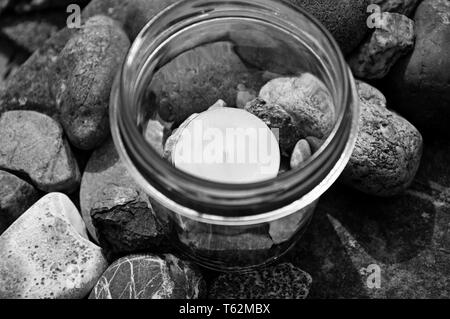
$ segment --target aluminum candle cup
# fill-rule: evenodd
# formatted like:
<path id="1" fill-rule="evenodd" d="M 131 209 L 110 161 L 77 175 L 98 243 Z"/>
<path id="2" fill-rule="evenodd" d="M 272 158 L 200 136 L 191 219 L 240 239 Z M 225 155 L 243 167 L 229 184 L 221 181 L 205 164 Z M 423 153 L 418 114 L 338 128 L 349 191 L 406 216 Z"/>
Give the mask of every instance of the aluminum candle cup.
<path id="1" fill-rule="evenodd" d="M 167 8 L 146 25 L 133 44 L 112 90 L 110 116 L 113 139 L 123 162 L 135 180 L 148 194 L 161 218 L 170 217 L 174 224 L 173 242 L 181 252 L 203 266 L 218 270 L 242 271 L 275 261 L 296 242 L 304 231 L 313 213 L 316 202 L 338 177 L 349 160 L 356 139 L 359 110 L 353 78 L 334 39 L 316 20 L 302 10 L 279 1 L 269 0 L 220 2 L 203 0 L 186 0 Z M 225 183 L 202 179 L 177 168 L 164 158 L 154 145 L 144 138 L 156 119 L 175 130 L 189 117 L 204 112 L 220 98 L 233 108 L 238 87 L 246 87 L 256 92 L 272 78 L 294 77 L 309 73 L 321 81 L 329 92 L 332 102 L 333 114 L 330 130 L 322 139 L 322 145 L 303 164 L 276 177 L 252 183 Z"/>

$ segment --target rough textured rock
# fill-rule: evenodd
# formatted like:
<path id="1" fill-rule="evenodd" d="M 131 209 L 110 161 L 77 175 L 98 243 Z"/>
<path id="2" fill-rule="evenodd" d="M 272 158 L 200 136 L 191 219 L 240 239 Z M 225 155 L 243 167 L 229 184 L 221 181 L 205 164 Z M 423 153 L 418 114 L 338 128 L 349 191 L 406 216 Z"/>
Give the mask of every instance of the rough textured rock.
<path id="1" fill-rule="evenodd" d="M 119 25 L 113 20 L 104 16 L 95 16 L 86 21 L 82 27 L 67 43 L 59 55 L 56 70 L 59 80 L 56 85 L 55 94 L 58 107 L 61 113 L 61 121 L 67 135 L 72 144 L 78 148 L 86 150 L 92 149 L 100 145 L 109 134 L 109 119 L 108 115 L 110 94 L 113 81 L 130 45 L 128 38 Z"/>
<path id="2" fill-rule="evenodd" d="M 212 299 L 303 299 L 307 297 L 312 281 L 311 276 L 307 273 L 289 263 L 284 263 L 278 265 L 242 274 L 233 274 L 235 273 L 224 274 L 220 276 L 212 282 L 208 295 Z"/>
<path id="3" fill-rule="evenodd" d="M 382 93 L 364 83 L 358 82 L 357 86 L 361 96 L 361 111 L 359 123 L 360 127 L 355 147 L 349 162 L 342 175 L 342 179 L 347 185 L 369 194 L 383 196 L 393 196 L 405 190 L 411 183 L 418 169 L 422 153 L 422 136 L 412 124 L 397 114 L 389 110 L 381 103 L 384 99 Z M 377 96 L 370 99 L 365 98 L 373 94 Z"/>
<path id="4" fill-rule="evenodd" d="M 335 38 L 340 46 L 344 54 L 347 54 L 357 47 L 369 30 L 367 27 L 366 22 L 368 15 L 366 11 L 369 4 L 369 0 L 310 0 L 287 0 L 292 4 L 301 6 L 318 19 L 331 33 Z"/>
<path id="5" fill-rule="evenodd" d="M 293 121 L 296 130 L 295 137 L 300 137 L 295 140 L 294 144 L 289 146 L 293 147 L 300 138 L 304 138 L 308 136 L 314 136 L 318 138 L 322 138 L 326 137 L 332 129 L 334 124 L 334 108 L 332 99 L 328 90 L 322 82 L 310 73 L 305 73 L 298 77 L 284 77 L 271 80 L 262 87 L 259 93 L 259 98 L 265 101 L 269 105 L 279 105 L 289 114 Z"/>
<path id="6" fill-rule="evenodd" d="M 394 12 L 399 13 L 405 15 L 409 17 L 413 14 L 418 5 L 422 0 L 370 0 L 372 4 L 376 4 L 380 6 L 382 12 Z"/>
<path id="7" fill-rule="evenodd" d="M 301 132 L 297 127 L 295 117 L 288 113 L 283 106 L 276 104 L 271 104 L 259 98 L 257 98 L 245 104 L 247 105 L 243 108 L 247 111 L 253 114 L 265 122 L 265 123 L 269 128 L 278 130 L 279 141 L 280 150 L 283 155 L 287 157 L 290 157 L 293 148 L 298 140 L 305 136 Z"/>
<path id="8" fill-rule="evenodd" d="M 0 235 L 23 213 L 37 200 L 39 195 L 35 188 L 31 185 L 12 174 L 0 170 Z"/>
<path id="9" fill-rule="evenodd" d="M 88 241 L 83 222 L 75 206 L 64 194 L 53 193 L 44 197 L 23 214 L 0 238 L 0 298 L 83 298 L 89 293 L 102 273 L 106 269 L 107 265 L 100 248 Z"/>
<path id="10" fill-rule="evenodd" d="M 232 45 L 227 42 L 216 42 L 184 52 L 159 70 L 155 75 L 150 87 L 155 96 L 156 102 L 159 106 L 159 114 L 164 121 L 180 123 L 193 113 L 203 112 L 219 99 L 223 99 L 229 106 L 234 106 L 236 101 L 237 87 L 240 83 L 252 89 L 260 89 L 262 82 L 260 73 L 249 70 L 235 53 Z"/>
<path id="11" fill-rule="evenodd" d="M 73 157 L 69 146 L 63 135 L 62 129 L 58 123 L 48 116 L 32 111 L 10 111 L 3 113 L 0 117 L 0 169 L 8 170 L 25 175 L 31 180 L 36 187 L 46 192 L 57 191 L 71 192 L 77 188 L 80 180 L 80 175 L 76 161 Z"/>
<path id="12" fill-rule="evenodd" d="M 87 165 L 82 179 L 80 193 L 80 204 L 83 218 L 91 235 L 98 240 L 107 251 L 115 255 L 144 251 L 160 251 L 167 245 L 167 237 L 170 231 L 170 224 L 165 211 L 161 206 L 150 202 L 148 196 L 136 184 L 120 160 L 113 143 L 110 139 L 100 148 L 94 152 Z"/>
<path id="13" fill-rule="evenodd" d="M 449 137 L 450 133 L 448 129 L 448 122 L 450 118 L 450 70 L 450 2 L 443 0 L 424 0 L 418 7 L 414 17 L 416 33 L 416 40 L 414 50 L 411 54 L 402 59 L 395 65 L 385 83 L 388 100 L 391 105 L 422 131 L 430 133 L 440 134 Z"/>
<path id="14" fill-rule="evenodd" d="M 52 11 L 48 13 L 36 13 L 24 15 L 14 15 L 8 14 L 1 18 L 0 25 L 0 33 L 8 38 L 20 47 L 25 49 L 29 52 L 33 52 L 42 46 L 45 41 L 55 34 L 66 25 L 66 16 L 64 13 Z"/>
<path id="15" fill-rule="evenodd" d="M 303 139 L 298 141 L 294 148 L 293 152 L 291 156 L 290 165 L 291 169 L 297 168 L 298 167 L 309 158 L 311 157 L 312 153 L 311 148 L 308 141 L 305 139 Z"/>
<path id="16" fill-rule="evenodd" d="M 9 78 L 4 90 L 0 94 L 0 113 L 9 110 L 36 110 L 53 116 L 58 114 L 55 101 L 50 86 L 50 80 L 53 76 L 54 72 L 53 68 L 59 53 L 69 39 L 73 31 L 68 29 L 63 29 L 57 33 L 44 43 L 38 50 L 34 52 L 26 62 L 20 66 L 15 74 Z"/>
<path id="17" fill-rule="evenodd" d="M 379 20 L 377 18 L 376 28 L 369 39 L 355 51 L 349 59 L 349 64 L 354 75 L 359 78 L 366 79 L 380 79 L 387 75 L 391 68 L 398 60 L 402 56 L 412 49 L 414 44 L 414 22 L 402 14 L 384 12 Z"/>
<path id="18" fill-rule="evenodd" d="M 202 297 L 205 293 L 205 284 L 201 275 L 192 264 L 183 261 L 172 255 L 165 255 L 161 258 L 156 256 L 148 255 L 134 255 L 119 259 L 110 266 L 101 277 L 90 295 L 90 299 L 194 299 Z"/>

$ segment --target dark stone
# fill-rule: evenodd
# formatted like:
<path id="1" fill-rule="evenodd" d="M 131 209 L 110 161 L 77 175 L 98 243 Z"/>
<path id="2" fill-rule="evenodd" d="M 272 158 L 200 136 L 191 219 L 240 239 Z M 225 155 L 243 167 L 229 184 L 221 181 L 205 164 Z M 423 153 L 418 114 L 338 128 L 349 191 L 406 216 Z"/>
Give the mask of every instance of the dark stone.
<path id="1" fill-rule="evenodd" d="M 386 81 L 384 82 L 390 107 L 398 111 L 422 131 L 429 135 L 440 135 L 449 136 L 448 123 L 450 116 L 450 69 L 450 2 L 445 0 L 424 0 L 417 9 L 414 17 L 416 33 L 416 41 L 414 50 L 411 54 L 400 60 L 392 70 Z"/>
<path id="2" fill-rule="evenodd" d="M 170 5 L 176 2 L 176 0 L 155 0 L 151 1 L 145 0 L 92 0 L 83 11 L 82 19 L 88 17 L 98 14 L 106 15 L 116 20 L 121 23 L 131 40 L 134 40 L 143 27 L 157 14 Z"/>
<path id="3" fill-rule="evenodd" d="M 111 254 L 122 256 L 126 254 L 138 252 L 160 252 L 166 250 L 168 245 L 168 237 L 171 231 L 171 224 L 166 210 L 159 205 L 150 201 L 148 196 L 134 181 L 120 160 L 112 140 L 110 140 L 92 154 L 82 178 L 80 193 L 80 204 L 83 218 L 91 235 Z"/>
<path id="4" fill-rule="evenodd" d="M 18 46 L 26 50 L 31 53 L 40 48 L 45 41 L 55 34 L 66 25 L 66 15 L 65 11 L 60 12 L 54 11 L 43 13 L 34 13 L 22 15 L 12 14 L 5 15 L 0 22 L 0 33 L 8 38 Z"/>
<path id="5" fill-rule="evenodd" d="M 366 24 L 366 20 L 368 16 L 367 9 L 370 0 L 287 0 L 288 2 L 302 7 L 320 21 L 331 33 L 335 38 L 340 46 L 344 54 L 348 54 L 359 45 L 369 30 Z"/>
<path id="6" fill-rule="evenodd" d="M 79 149 L 89 150 L 99 146 L 110 133 L 108 112 L 110 93 L 114 79 L 128 50 L 130 43 L 127 36 L 117 22 L 105 16 L 96 16 L 91 18 L 73 35 L 59 55 L 55 70 L 58 75 L 58 79 L 54 89 L 57 107 L 60 111 L 60 120 L 71 143 Z"/>
<path id="7" fill-rule="evenodd" d="M 227 42 L 217 42 L 192 49 L 181 54 L 164 66 L 155 74 L 150 87 L 155 96 L 156 102 L 159 107 L 159 114 L 164 121 L 180 123 L 193 113 L 198 113 L 206 110 L 221 98 L 230 107 L 235 105 L 239 83 L 258 91 L 262 84 L 261 74 L 247 68 L 236 54 L 232 44 Z"/>
<path id="8" fill-rule="evenodd" d="M 23 213 L 39 198 L 39 195 L 35 188 L 31 185 L 12 174 L 0 170 L 0 235 Z"/>
<path id="9" fill-rule="evenodd" d="M 161 258 L 153 255 L 131 255 L 133 256 L 124 257 L 114 262 L 105 272 L 99 280 L 90 295 L 89 299 L 194 299 L 203 297 L 205 293 L 205 284 L 200 273 L 191 263 L 183 261 L 172 255 L 165 255 Z"/>
<path id="10" fill-rule="evenodd" d="M 54 66 L 58 56 L 65 44 L 69 39 L 73 31 L 67 29 L 63 29 L 57 33 L 48 40 L 37 50 L 33 53 L 27 61 L 20 66 L 13 76 L 9 78 L 4 90 L 0 94 L 0 113 L 9 110 L 33 110 L 41 112 L 51 116 L 57 116 L 58 112 L 55 100 L 51 91 L 50 84 L 52 77 L 54 77 Z"/>
<path id="11" fill-rule="evenodd" d="M 275 266 L 263 268 L 241 274 L 230 273 L 221 275 L 212 282 L 208 294 L 209 298 L 214 299 L 303 299 L 307 297 L 312 281 L 311 276 L 307 273 L 289 263 L 284 263 Z"/>

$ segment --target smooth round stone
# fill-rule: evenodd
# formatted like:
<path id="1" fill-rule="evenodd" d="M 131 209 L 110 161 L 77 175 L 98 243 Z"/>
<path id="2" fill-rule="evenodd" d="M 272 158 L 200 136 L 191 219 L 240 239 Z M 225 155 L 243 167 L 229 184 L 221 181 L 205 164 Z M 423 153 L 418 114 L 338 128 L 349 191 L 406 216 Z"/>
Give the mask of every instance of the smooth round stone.
<path id="1" fill-rule="evenodd" d="M 94 288 L 90 295 L 89 299 L 195 299 L 203 296 L 205 292 L 205 284 L 200 273 L 195 268 L 192 264 L 183 261 L 172 255 L 165 255 L 161 258 L 153 255 L 131 255 L 133 256 L 124 257 L 113 263 L 103 274 Z"/>
<path id="2" fill-rule="evenodd" d="M 312 154 L 311 148 L 307 140 L 303 139 L 298 141 L 295 147 L 291 157 L 290 165 L 291 169 L 297 168 L 297 167 L 301 166 L 301 164 L 310 158 Z"/>
<path id="3" fill-rule="evenodd" d="M 59 193 L 51 193 L 42 198 L 23 214 L 0 238 L 0 298 L 83 298 L 89 293 L 107 266 L 107 263 L 102 254 L 101 248 L 95 245 L 88 240 L 83 220 L 76 208 L 66 195 Z"/>
<path id="4" fill-rule="evenodd" d="M 41 190 L 48 192 L 57 191 L 72 192 L 78 187 L 80 179 L 80 175 L 77 163 L 68 144 L 63 135 L 63 131 L 58 122 L 46 115 L 32 111 L 10 111 L 3 113 L 0 117 L 0 168 L 21 174 L 26 174 L 31 180 L 34 185 Z"/>
<path id="5" fill-rule="evenodd" d="M 33 186 L 12 174 L 0 170 L 0 235 L 23 213 L 38 199 L 38 192 Z"/>
<path id="6" fill-rule="evenodd" d="M 209 290 L 208 297 L 212 299 L 305 299 L 309 293 L 309 290 L 313 280 L 309 274 L 289 263 L 284 263 L 274 266 L 260 269 L 241 274 L 231 273 L 221 275 L 213 281 Z"/>

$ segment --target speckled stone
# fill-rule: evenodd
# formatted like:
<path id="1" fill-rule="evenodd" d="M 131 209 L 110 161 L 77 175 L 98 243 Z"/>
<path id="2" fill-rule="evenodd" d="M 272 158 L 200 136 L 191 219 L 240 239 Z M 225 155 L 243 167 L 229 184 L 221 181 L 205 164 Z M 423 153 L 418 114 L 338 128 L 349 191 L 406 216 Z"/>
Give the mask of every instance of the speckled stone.
<path id="1" fill-rule="evenodd" d="M 80 175 L 77 164 L 73 156 L 69 146 L 63 135 L 62 129 L 56 121 L 46 115 L 31 111 L 10 111 L 0 115 L 0 168 L 22 174 L 26 174 L 37 188 L 47 192 L 56 191 L 72 192 L 78 187 L 80 179 Z"/>
<path id="2" fill-rule="evenodd" d="M 0 170 L 0 235 L 23 213 L 38 199 L 38 192 L 33 186 L 14 175 Z"/>
<path id="3" fill-rule="evenodd" d="M 238 83 L 255 90 L 260 88 L 262 84 L 261 74 L 257 72 L 254 73 L 246 67 L 235 53 L 232 44 L 227 42 L 216 42 L 186 51 L 164 66 L 156 73 L 150 86 L 156 101 L 160 105 L 159 114 L 164 121 L 179 124 L 192 114 L 205 111 L 219 99 L 223 100 L 230 106 L 235 106 Z"/>
<path id="4" fill-rule="evenodd" d="M 415 35 L 414 34 L 414 22 L 402 14 L 384 12 L 379 19 L 376 19 L 375 29 L 370 38 L 355 51 L 349 59 L 348 62 L 355 77 L 363 79 L 380 79 L 386 76 L 392 67 L 402 55 L 404 55 L 413 48 Z"/>
<path id="5" fill-rule="evenodd" d="M 423 145 L 422 137 L 415 127 L 402 117 L 386 108 L 383 104 L 384 98 L 382 93 L 366 84 L 358 82 L 357 86 L 361 103 L 361 111 L 359 123 L 359 131 L 354 150 L 341 178 L 347 185 L 369 194 L 381 196 L 392 196 L 402 192 L 410 185 L 419 167 Z"/>
<path id="6" fill-rule="evenodd" d="M 88 295 L 107 265 L 100 248 L 87 240 L 87 236 L 83 222 L 76 208 L 67 196 L 59 193 L 51 193 L 40 200 L 24 213 L 0 238 L 0 298 L 82 298 Z"/>
<path id="7" fill-rule="evenodd" d="M 120 255 L 143 251 L 160 251 L 167 245 L 167 236 L 170 232 L 170 225 L 167 215 L 167 211 L 162 207 L 150 201 L 148 196 L 134 181 L 119 158 L 113 142 L 109 140 L 100 148 L 93 153 L 87 165 L 82 178 L 80 193 L 80 204 L 83 218 L 91 235 L 98 240 L 105 250 L 114 255 Z"/>
<path id="8" fill-rule="evenodd" d="M 202 297 L 205 293 L 205 284 L 200 273 L 191 263 L 183 261 L 172 255 L 165 255 L 161 257 L 150 255 L 131 255 L 133 256 L 123 257 L 112 264 L 101 277 L 90 295 L 89 299 L 194 299 Z"/>
<path id="9" fill-rule="evenodd" d="M 230 273 L 221 275 L 212 282 L 208 294 L 209 298 L 214 299 L 303 299 L 307 297 L 312 281 L 311 276 L 307 273 L 289 263 L 285 263 L 241 274 Z"/>
<path id="10" fill-rule="evenodd" d="M 414 16 L 416 39 L 413 52 L 400 60 L 393 68 L 383 84 L 390 104 L 393 109 L 397 110 L 423 132 L 432 135 L 442 135 L 448 138 L 450 134 L 448 127 L 450 116 L 450 70 L 450 2 L 446 0 L 425 0 L 420 3 Z"/>

